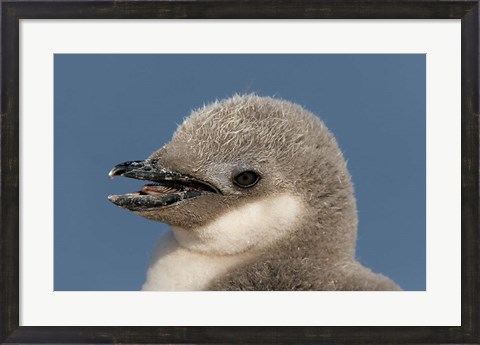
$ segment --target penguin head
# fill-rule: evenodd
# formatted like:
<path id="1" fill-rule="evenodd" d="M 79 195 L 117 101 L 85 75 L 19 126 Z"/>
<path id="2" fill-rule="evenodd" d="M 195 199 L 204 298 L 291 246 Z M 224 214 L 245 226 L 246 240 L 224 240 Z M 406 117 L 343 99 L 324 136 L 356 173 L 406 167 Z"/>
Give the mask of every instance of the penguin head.
<path id="1" fill-rule="evenodd" d="M 242 95 L 211 104 L 195 111 L 179 126 L 171 141 L 143 161 L 130 161 L 115 166 L 110 173 L 111 177 L 119 175 L 147 181 L 139 192 L 109 196 L 110 201 L 120 207 L 128 209 L 146 218 L 170 224 L 178 241 L 189 249 L 212 253 L 231 254 L 248 251 L 262 250 L 285 238 L 300 236 L 299 232 L 310 232 L 306 238 L 311 236 L 320 237 L 323 228 L 331 227 L 331 223 L 352 223 L 346 232 L 354 234 L 356 227 L 356 213 L 352 187 L 345 161 L 334 138 L 319 118 L 299 106 L 287 101 L 253 95 Z"/>

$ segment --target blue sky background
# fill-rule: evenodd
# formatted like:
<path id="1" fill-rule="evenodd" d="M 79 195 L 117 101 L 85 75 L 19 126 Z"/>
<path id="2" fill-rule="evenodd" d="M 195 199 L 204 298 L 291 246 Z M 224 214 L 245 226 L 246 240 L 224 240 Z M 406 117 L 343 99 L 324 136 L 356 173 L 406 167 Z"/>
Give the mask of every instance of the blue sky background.
<path id="1" fill-rule="evenodd" d="M 298 103 L 320 116 L 336 137 L 345 155 L 355 186 L 359 216 L 357 258 L 367 266 L 392 278 L 405 290 L 425 290 L 425 68 L 425 55 L 72 55 L 56 54 L 54 61 L 55 153 L 54 228 L 54 290 L 139 290 L 144 281 L 151 252 L 161 233 L 168 229 L 167 225 L 146 220 L 128 211 L 117 208 L 107 200 L 107 195 L 139 190 L 139 181 L 121 178 L 110 181 L 107 176 L 110 169 L 120 162 L 143 159 L 169 141 L 176 127 L 192 110 L 216 99 L 226 98 L 236 93 L 251 93 L 282 98 Z"/>

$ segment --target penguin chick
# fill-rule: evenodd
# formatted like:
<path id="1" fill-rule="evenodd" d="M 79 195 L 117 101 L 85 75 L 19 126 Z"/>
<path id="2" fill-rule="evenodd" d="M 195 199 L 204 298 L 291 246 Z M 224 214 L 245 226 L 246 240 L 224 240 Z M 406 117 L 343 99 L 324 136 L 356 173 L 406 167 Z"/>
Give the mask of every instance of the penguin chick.
<path id="1" fill-rule="evenodd" d="M 351 180 L 342 154 L 333 136 L 319 118 L 299 106 L 287 101 L 249 94 L 235 97 L 211 104 L 193 112 L 176 131 L 171 141 L 145 160 L 125 162 L 114 167 L 110 173 L 110 178 L 119 175 L 149 182 L 139 192 L 108 196 L 111 202 L 146 218 L 170 224 L 173 229 L 161 238 L 148 271 L 143 290 L 400 290 L 396 284 L 382 275 L 374 273 L 355 260 L 355 248 L 357 225 L 356 203 Z"/>

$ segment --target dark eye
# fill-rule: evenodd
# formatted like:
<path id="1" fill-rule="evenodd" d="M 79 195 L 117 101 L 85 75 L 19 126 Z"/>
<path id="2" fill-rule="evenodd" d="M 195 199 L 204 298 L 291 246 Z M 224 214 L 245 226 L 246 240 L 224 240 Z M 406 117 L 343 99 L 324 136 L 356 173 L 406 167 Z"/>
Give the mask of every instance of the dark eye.
<path id="1" fill-rule="evenodd" d="M 245 171 L 240 173 L 234 177 L 234 183 L 238 186 L 244 188 L 248 188 L 253 186 L 260 180 L 260 176 L 256 173 L 252 171 Z"/>

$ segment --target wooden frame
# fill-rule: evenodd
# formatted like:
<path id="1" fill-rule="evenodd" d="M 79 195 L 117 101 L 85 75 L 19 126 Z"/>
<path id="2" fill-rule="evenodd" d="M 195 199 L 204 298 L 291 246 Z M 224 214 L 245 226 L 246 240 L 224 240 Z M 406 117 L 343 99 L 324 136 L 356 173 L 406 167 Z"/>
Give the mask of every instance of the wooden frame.
<path id="1" fill-rule="evenodd" d="M 1 203 L 0 260 L 1 273 L 0 290 L 0 340 L 4 343 L 223 343 L 374 343 L 480 343 L 479 290 L 479 129 L 478 125 L 479 107 L 479 57 L 478 52 L 479 34 L 479 1 L 443 0 L 396 1 L 380 0 L 329 0 L 325 1 L 305 0 L 292 1 L 268 0 L 229 1 L 223 0 L 177 1 L 1 1 L 2 40 L 1 121 Z M 19 20 L 28 19 L 111 19 L 184 18 L 233 19 L 237 18 L 334 19 L 461 19 L 462 52 L 462 184 L 462 325 L 458 327 L 102 327 L 19 327 L 19 37 Z"/>

